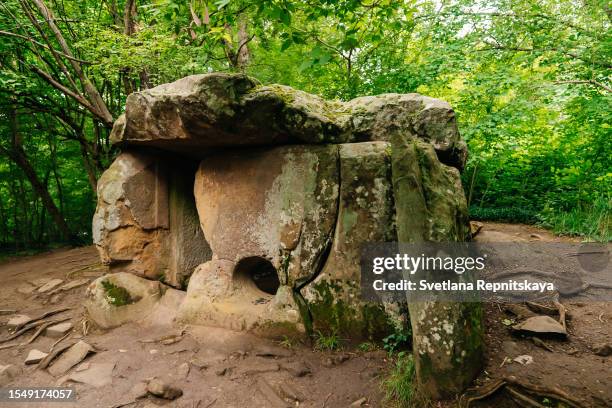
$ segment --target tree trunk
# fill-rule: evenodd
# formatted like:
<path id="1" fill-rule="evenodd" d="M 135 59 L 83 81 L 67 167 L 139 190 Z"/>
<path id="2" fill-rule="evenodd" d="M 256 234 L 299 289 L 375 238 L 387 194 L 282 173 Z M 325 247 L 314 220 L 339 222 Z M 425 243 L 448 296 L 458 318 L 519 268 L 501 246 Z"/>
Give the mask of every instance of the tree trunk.
<path id="1" fill-rule="evenodd" d="M 44 206 L 58 228 L 63 238 L 68 239 L 73 237 L 66 222 L 58 208 L 55 204 L 47 188 L 39 178 L 34 168 L 28 159 L 22 145 L 18 127 L 17 112 L 12 108 L 9 113 L 10 115 L 10 125 L 12 133 L 12 145 L 10 149 L 0 148 L 23 172 L 28 180 L 37 196 L 39 196 Z"/>

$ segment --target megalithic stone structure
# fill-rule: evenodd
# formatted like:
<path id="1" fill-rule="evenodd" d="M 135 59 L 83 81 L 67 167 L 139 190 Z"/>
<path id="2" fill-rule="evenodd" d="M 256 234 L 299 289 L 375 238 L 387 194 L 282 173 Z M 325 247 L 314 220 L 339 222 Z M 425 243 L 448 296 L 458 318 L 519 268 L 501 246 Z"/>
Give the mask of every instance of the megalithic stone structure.
<path id="1" fill-rule="evenodd" d="M 329 101 L 282 85 L 263 85 L 245 75 L 221 73 L 191 76 L 128 96 L 126 110 L 114 126 L 110 139 L 123 151 L 99 180 L 97 209 L 93 222 L 93 238 L 103 260 L 113 273 L 97 280 L 88 290 L 87 307 L 94 321 L 106 328 L 135 319 L 128 311 L 146 312 L 151 306 L 138 307 L 139 302 L 154 302 L 166 298 L 157 292 L 171 291 L 179 306 L 178 317 L 183 322 L 250 331 L 266 336 L 303 335 L 314 330 L 332 331 L 349 338 L 380 338 L 407 322 L 401 304 L 368 304 L 360 299 L 360 247 L 371 242 L 463 241 L 468 235 L 467 207 L 459 176 L 467 156 L 467 146 L 458 133 L 453 110 L 446 102 L 416 94 L 391 94 L 362 97 L 346 102 Z M 477 305 L 425 303 L 409 305 L 420 386 L 436 399 L 460 390 L 476 375 L 481 355 L 481 316 Z M 432 341 L 431 333 L 442 321 L 446 330 L 440 341 Z M 133 290 L 133 296 L 120 295 Z"/>

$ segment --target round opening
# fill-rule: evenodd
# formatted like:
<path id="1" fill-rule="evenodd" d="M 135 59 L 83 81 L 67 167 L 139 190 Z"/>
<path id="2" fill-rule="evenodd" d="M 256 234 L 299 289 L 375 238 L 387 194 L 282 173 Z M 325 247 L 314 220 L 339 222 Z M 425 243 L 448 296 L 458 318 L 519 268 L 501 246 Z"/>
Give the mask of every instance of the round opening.
<path id="1" fill-rule="evenodd" d="M 261 291 L 271 295 L 275 295 L 280 285 L 277 272 L 271 262 L 266 259 L 259 257 L 251 257 L 240 260 L 236 266 L 234 274 L 235 281 L 245 286 L 255 287 Z"/>

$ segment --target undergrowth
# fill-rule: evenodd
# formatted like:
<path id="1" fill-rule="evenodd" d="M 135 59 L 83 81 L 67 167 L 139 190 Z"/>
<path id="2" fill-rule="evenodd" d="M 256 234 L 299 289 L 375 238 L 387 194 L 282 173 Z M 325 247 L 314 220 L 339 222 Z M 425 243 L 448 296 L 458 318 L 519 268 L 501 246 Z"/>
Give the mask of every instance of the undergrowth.
<path id="1" fill-rule="evenodd" d="M 325 334 L 318 330 L 315 335 L 315 349 L 322 351 L 328 350 L 331 351 L 338 350 L 342 347 L 341 340 L 338 335 L 335 331 L 330 332 L 329 334 Z"/>
<path id="2" fill-rule="evenodd" d="M 539 212 L 518 207 L 504 208 L 487 208 L 470 206 L 470 218 L 474 220 L 534 224 L 549 229 L 557 235 L 579 236 L 589 241 L 612 242 L 612 200 L 602 197 L 587 206 L 578 207 L 567 211 L 554 210 L 548 207 Z"/>
<path id="3" fill-rule="evenodd" d="M 543 212 L 541 225 L 552 230 L 555 234 L 562 235 L 582 236 L 589 240 L 593 240 L 603 242 L 608 242 L 612 241 L 612 200 L 606 199 L 602 197 L 594 202 L 589 207 L 575 208 L 570 211 L 560 213 L 545 209 Z"/>
<path id="4" fill-rule="evenodd" d="M 381 384 L 385 397 L 385 406 L 400 408 L 410 408 L 423 407 L 427 406 L 419 395 L 416 388 L 415 369 L 415 365 L 412 355 L 406 352 L 400 352 L 395 355 L 392 367 L 388 375 L 383 380 Z"/>

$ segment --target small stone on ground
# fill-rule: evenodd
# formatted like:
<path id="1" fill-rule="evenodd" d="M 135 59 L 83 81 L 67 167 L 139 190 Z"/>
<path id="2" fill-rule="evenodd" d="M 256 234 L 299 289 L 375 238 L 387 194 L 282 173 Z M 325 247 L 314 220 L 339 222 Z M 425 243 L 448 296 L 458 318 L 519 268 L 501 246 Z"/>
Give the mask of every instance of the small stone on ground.
<path id="1" fill-rule="evenodd" d="M 39 363 L 42 359 L 46 357 L 48 354 L 36 349 L 31 349 L 26 358 L 25 363 L 27 365 L 35 364 Z"/>
<path id="2" fill-rule="evenodd" d="M 48 327 L 45 332 L 45 335 L 52 338 L 61 338 L 73 328 L 73 324 L 70 322 L 64 322 Z"/>
<path id="3" fill-rule="evenodd" d="M 173 400 L 183 395 L 183 391 L 181 389 L 164 382 L 159 379 L 153 379 L 148 382 L 147 387 L 148 392 L 153 395 L 164 399 Z"/>
<path id="4" fill-rule="evenodd" d="M 31 320 L 30 316 L 24 315 L 16 315 L 11 318 L 6 324 L 9 328 L 13 328 L 25 324 Z"/>
<path id="5" fill-rule="evenodd" d="M 43 293 L 48 292 L 54 289 L 64 282 L 62 279 L 55 278 L 57 279 L 52 279 L 48 281 L 38 289 L 38 293 Z"/>

